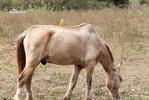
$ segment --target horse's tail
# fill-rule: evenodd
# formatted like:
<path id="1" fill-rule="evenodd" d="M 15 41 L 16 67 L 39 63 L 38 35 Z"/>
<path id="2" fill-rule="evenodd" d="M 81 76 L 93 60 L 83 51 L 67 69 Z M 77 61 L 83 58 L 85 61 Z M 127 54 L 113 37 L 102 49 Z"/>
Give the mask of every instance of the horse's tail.
<path id="1" fill-rule="evenodd" d="M 24 46 L 23 42 L 25 37 L 25 34 L 24 33 L 20 35 L 17 41 L 16 53 L 17 57 L 18 73 L 20 74 L 23 70 L 26 64 L 26 57 L 25 53 Z"/>

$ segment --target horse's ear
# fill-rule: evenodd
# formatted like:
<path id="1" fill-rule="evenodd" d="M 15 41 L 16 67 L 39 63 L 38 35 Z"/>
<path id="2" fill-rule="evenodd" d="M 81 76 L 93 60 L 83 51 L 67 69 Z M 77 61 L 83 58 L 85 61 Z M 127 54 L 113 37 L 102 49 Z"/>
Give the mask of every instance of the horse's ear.
<path id="1" fill-rule="evenodd" d="M 122 58 L 120 62 L 117 66 L 117 69 L 119 73 L 121 69 L 121 66 L 123 61 Z"/>

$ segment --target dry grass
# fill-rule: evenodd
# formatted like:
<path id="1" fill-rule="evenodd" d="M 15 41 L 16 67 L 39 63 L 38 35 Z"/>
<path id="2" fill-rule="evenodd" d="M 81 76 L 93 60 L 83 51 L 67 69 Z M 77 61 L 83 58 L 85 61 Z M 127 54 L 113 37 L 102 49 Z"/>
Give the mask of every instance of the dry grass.
<path id="1" fill-rule="evenodd" d="M 149 63 L 149 18 L 149 7 L 138 7 L 136 8 L 126 9 L 110 8 L 106 8 L 102 10 L 77 11 L 51 12 L 29 12 L 25 14 L 11 14 L 3 12 L 0 12 L 0 77 L 0 100 L 5 100 L 11 97 L 15 94 L 16 89 L 17 75 L 17 69 L 15 59 L 15 45 L 16 37 L 27 28 L 32 25 L 39 24 L 59 24 L 61 18 L 65 19 L 64 20 L 64 25 L 76 25 L 82 23 L 91 23 L 95 28 L 99 34 L 107 43 L 110 47 L 115 59 L 115 64 L 117 64 L 122 57 L 124 59 L 124 63 L 122 67 L 121 71 L 123 78 L 123 82 L 121 86 L 121 95 L 123 98 L 123 100 L 138 100 L 141 98 L 144 100 L 149 100 L 149 75 L 148 77 L 149 69 L 148 65 Z M 35 100 L 61 100 L 65 93 L 67 89 L 72 67 L 65 67 L 48 64 L 46 67 L 39 65 L 35 73 L 33 80 L 32 88 Z M 94 76 L 93 81 L 93 92 L 95 100 L 104 100 L 111 99 L 108 90 L 104 87 L 105 77 L 105 73 L 101 66 L 102 65 L 97 65 Z M 82 100 L 84 96 L 85 82 L 83 81 L 85 76 L 85 71 L 83 70 L 79 78 L 78 83 L 74 91 L 74 96 L 73 94 L 72 100 Z"/>

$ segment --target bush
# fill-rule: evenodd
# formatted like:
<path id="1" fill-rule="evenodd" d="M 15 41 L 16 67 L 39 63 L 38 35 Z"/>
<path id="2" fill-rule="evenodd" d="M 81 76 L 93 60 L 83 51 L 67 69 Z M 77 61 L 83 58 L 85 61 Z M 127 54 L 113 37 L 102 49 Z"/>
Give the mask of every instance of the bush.
<path id="1" fill-rule="evenodd" d="M 0 0 L 0 9 L 5 9 L 10 10 L 14 8 L 17 9 L 36 9 L 53 10 L 61 10 L 78 9 L 92 9 L 96 8 L 107 7 L 111 6 L 112 2 L 113 3 L 117 5 L 122 4 L 120 3 L 127 4 L 124 2 L 120 2 L 123 1 L 129 1 L 127 0 Z"/>
<path id="2" fill-rule="evenodd" d="M 0 9 L 5 9 L 9 10 L 12 9 L 12 1 L 10 0 L 0 0 Z"/>
<path id="3" fill-rule="evenodd" d="M 136 0 L 140 3 L 138 4 L 149 4 L 149 0 Z"/>

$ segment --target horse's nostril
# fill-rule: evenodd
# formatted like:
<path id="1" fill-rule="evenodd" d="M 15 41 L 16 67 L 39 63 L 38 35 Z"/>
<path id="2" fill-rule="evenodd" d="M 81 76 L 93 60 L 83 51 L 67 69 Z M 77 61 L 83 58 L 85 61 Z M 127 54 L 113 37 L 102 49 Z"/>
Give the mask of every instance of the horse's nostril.
<path id="1" fill-rule="evenodd" d="M 118 95 L 120 94 L 116 95 L 116 99 L 119 100 L 120 99 L 120 95 Z"/>
<path id="2" fill-rule="evenodd" d="M 122 81 L 122 77 L 120 75 L 120 83 Z"/>

